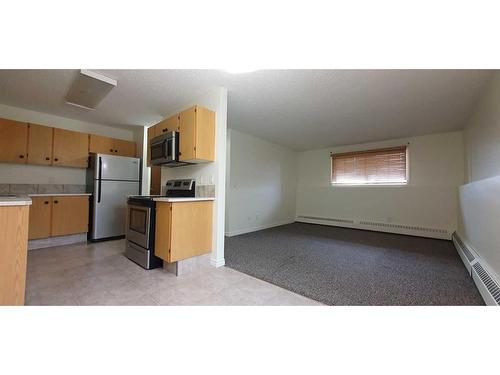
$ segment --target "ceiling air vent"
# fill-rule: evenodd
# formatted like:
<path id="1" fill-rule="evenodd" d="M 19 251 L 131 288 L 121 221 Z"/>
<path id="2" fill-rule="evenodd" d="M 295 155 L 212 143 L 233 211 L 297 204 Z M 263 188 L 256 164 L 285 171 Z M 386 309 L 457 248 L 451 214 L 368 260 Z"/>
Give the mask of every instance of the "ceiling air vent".
<path id="1" fill-rule="evenodd" d="M 117 81 L 101 74 L 86 70 L 80 70 L 79 75 L 73 83 L 66 97 L 66 103 L 71 105 L 90 110 L 95 109 L 98 104 L 106 97 L 113 88 L 117 86 Z"/>
<path id="2" fill-rule="evenodd" d="M 482 265 L 478 262 L 471 266 L 474 270 L 473 274 L 473 278 L 478 288 L 486 303 L 491 305 L 492 304 L 500 305 L 500 288 L 498 284 L 482 266 Z"/>

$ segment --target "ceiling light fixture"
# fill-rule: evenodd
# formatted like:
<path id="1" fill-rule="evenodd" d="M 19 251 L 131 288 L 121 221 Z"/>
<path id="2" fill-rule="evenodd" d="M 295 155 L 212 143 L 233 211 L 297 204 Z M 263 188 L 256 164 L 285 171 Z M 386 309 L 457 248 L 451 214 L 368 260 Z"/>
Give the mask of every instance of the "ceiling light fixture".
<path id="1" fill-rule="evenodd" d="M 117 81 L 98 73 L 87 70 L 80 70 L 78 77 L 73 83 L 66 97 L 66 103 L 71 105 L 90 110 L 94 110 L 99 103 L 106 97 L 113 88 L 117 86 Z"/>

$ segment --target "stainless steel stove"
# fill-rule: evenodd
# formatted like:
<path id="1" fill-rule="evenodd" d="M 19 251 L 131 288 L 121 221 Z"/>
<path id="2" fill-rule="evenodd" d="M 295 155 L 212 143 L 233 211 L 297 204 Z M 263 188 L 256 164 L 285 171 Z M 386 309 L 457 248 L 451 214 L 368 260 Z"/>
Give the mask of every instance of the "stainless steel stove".
<path id="1" fill-rule="evenodd" d="M 126 247 L 125 256 L 146 269 L 150 269 L 162 267 L 163 261 L 154 255 L 155 229 L 155 222 L 156 214 L 154 197 L 195 197 L 195 180 L 189 179 L 183 179 L 181 180 L 168 180 L 166 184 L 166 194 L 163 196 L 159 195 L 141 196 L 129 196 L 128 201 L 126 239 Z"/>

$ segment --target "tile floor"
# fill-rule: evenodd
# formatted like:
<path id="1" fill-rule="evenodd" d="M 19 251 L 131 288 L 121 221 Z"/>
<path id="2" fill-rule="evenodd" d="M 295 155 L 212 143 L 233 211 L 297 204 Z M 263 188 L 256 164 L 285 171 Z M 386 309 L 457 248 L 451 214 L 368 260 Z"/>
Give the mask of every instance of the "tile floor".
<path id="1" fill-rule="evenodd" d="M 209 265 L 179 277 L 160 269 L 146 271 L 123 256 L 124 240 L 97 243 L 70 245 L 29 251 L 28 255 L 26 297 L 26 305 L 215 305 L 322 305 L 320 303 L 226 267 L 215 268 Z"/>

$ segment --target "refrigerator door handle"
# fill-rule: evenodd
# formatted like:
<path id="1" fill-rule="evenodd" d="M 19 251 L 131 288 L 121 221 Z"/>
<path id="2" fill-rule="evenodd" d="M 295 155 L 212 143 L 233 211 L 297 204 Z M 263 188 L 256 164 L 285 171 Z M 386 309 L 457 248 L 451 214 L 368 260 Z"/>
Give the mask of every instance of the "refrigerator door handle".
<path id="1" fill-rule="evenodd" d="M 99 162 L 98 179 L 98 198 L 97 203 L 100 203 L 101 201 L 101 197 L 102 185 L 101 187 L 102 181 L 101 177 L 102 175 L 102 160 L 100 156 L 99 158 Z"/>

